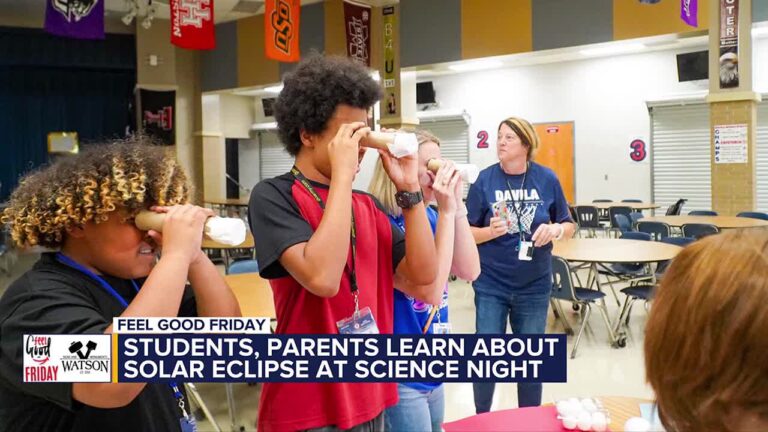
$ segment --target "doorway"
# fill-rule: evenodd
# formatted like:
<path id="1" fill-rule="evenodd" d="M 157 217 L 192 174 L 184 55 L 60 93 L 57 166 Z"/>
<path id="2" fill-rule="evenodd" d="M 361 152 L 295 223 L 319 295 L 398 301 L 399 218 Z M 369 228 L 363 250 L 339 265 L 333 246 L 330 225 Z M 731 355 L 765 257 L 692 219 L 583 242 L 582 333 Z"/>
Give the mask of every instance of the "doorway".
<path id="1" fill-rule="evenodd" d="M 540 148 L 535 157 L 535 161 L 540 164 L 550 168 L 556 173 L 564 192 L 566 199 L 569 203 L 574 203 L 575 193 L 574 158 L 574 122 L 555 122 L 553 123 L 540 123 L 534 125 L 536 131 L 540 138 Z"/>

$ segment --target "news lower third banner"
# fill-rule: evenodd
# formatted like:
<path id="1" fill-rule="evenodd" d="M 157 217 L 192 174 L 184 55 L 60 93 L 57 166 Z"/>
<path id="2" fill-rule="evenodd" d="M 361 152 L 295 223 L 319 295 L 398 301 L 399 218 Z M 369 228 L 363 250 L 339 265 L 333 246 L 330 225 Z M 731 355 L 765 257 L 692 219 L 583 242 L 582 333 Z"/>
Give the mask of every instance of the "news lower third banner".
<path id="1" fill-rule="evenodd" d="M 565 334 L 527 335 L 278 335 L 270 334 L 269 318 L 120 318 L 115 320 L 112 335 L 24 335 L 24 382 L 31 382 L 316 382 L 567 382 Z"/>

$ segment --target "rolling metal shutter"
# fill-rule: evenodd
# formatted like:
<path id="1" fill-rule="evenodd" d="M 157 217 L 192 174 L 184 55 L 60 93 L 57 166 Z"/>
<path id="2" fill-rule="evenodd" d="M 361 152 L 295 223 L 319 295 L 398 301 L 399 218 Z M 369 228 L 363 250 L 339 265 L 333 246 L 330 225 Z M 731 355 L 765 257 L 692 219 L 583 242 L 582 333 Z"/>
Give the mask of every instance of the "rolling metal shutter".
<path id="1" fill-rule="evenodd" d="M 757 111 L 756 146 L 756 155 L 757 153 L 755 178 L 756 176 L 757 211 L 768 212 L 768 102 L 763 102 L 758 104 Z"/>
<path id="2" fill-rule="evenodd" d="M 285 151 L 283 145 L 279 139 L 276 131 L 260 131 L 258 134 L 260 146 L 260 180 L 276 177 L 289 172 L 294 162 L 294 158 Z"/>
<path id="3" fill-rule="evenodd" d="M 683 209 L 683 215 L 692 210 L 710 210 L 712 205 L 711 200 L 711 172 L 710 161 L 711 155 L 709 105 L 704 103 L 695 103 L 682 106 L 657 106 L 651 108 L 652 140 L 652 187 L 653 201 L 662 206 L 659 210 L 661 214 L 681 197 L 688 200 Z"/>
<path id="4" fill-rule="evenodd" d="M 420 123 L 419 128 L 430 132 L 440 139 L 440 147 L 442 158 L 451 160 L 457 163 L 469 163 L 469 134 L 468 125 L 464 117 L 453 117 L 444 119 L 420 119 Z M 464 184 L 464 197 L 466 197 L 469 185 Z"/>

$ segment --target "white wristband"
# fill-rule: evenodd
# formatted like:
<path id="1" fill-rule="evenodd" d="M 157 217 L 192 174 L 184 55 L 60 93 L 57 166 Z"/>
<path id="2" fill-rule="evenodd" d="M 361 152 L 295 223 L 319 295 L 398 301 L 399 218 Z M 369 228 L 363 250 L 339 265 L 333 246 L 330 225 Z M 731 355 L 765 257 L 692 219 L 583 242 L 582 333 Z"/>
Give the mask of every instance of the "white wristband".
<path id="1" fill-rule="evenodd" d="M 555 224 L 560 228 L 560 232 L 556 238 L 554 239 L 560 241 L 563 237 L 565 232 L 564 226 L 561 224 Z"/>

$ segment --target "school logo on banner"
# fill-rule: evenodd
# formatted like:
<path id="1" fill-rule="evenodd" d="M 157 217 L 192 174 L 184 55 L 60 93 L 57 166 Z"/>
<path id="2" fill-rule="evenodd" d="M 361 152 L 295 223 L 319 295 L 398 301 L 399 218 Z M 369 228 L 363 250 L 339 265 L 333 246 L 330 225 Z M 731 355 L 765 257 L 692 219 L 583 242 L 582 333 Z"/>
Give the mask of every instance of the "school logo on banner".
<path id="1" fill-rule="evenodd" d="M 352 59 L 366 66 L 370 66 L 370 17 L 371 7 L 350 2 L 345 0 L 344 3 L 344 9 L 347 49 L 347 55 Z"/>
<path id="2" fill-rule="evenodd" d="M 24 335 L 22 340 L 23 348 L 23 382 L 111 382 L 112 368 L 112 335 L 96 334 L 94 335 Z"/>
<path id="3" fill-rule="evenodd" d="M 46 0 L 45 30 L 49 33 L 59 36 L 81 39 L 104 39 L 104 0 Z"/>
<path id="4" fill-rule="evenodd" d="M 166 145 L 175 145 L 175 91 L 156 91 L 144 89 L 140 89 L 140 103 L 142 115 L 142 130 L 148 135 L 155 138 L 162 143 Z"/>
<path id="5" fill-rule="evenodd" d="M 206 50 L 215 48 L 214 0 L 170 0 L 171 22 L 171 40 L 172 44 L 181 48 L 199 50 Z"/>
<path id="6" fill-rule="evenodd" d="M 297 62 L 300 60 L 299 35 L 300 0 L 267 0 L 265 6 L 265 49 L 266 57 L 275 60 L 283 62 Z"/>

